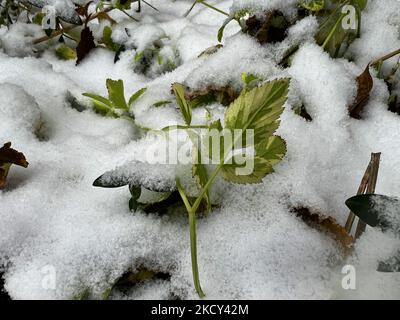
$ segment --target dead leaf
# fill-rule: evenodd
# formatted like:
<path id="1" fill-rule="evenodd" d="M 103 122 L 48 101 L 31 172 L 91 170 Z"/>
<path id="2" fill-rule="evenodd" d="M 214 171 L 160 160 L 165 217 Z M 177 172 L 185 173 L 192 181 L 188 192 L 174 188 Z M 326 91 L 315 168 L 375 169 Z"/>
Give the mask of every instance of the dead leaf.
<path id="1" fill-rule="evenodd" d="M 185 93 L 185 98 L 191 103 L 193 107 L 199 106 L 207 103 L 216 101 L 226 106 L 230 105 L 239 95 L 232 87 L 228 86 L 224 86 L 220 87 L 211 85 L 201 89 L 195 90 L 187 90 Z"/>
<path id="2" fill-rule="evenodd" d="M 336 220 L 329 216 L 325 216 L 320 213 L 316 212 L 311 212 L 310 208 L 300 207 L 293 210 L 296 214 L 299 217 L 308 225 L 312 227 L 320 230 L 330 235 L 337 241 L 341 244 L 346 254 L 348 254 L 351 252 L 354 241 L 353 237 L 347 232 L 345 228 L 338 224 Z"/>
<path id="3" fill-rule="evenodd" d="M 93 3 L 93 1 L 90 1 L 83 6 L 79 6 L 76 10 L 77 13 L 81 16 L 87 17 L 88 15 L 88 9 L 91 3 Z"/>
<path id="4" fill-rule="evenodd" d="M 109 21 L 112 25 L 117 24 L 117 22 L 112 18 L 111 18 L 109 14 L 105 12 L 99 12 L 97 16 L 98 21 L 105 20 Z"/>
<path id="5" fill-rule="evenodd" d="M 1 149 L 0 147 L 0 188 L 4 187 L 6 183 L 6 179 L 10 168 L 12 164 L 13 164 L 24 167 L 28 167 L 28 163 L 23 153 L 17 151 L 11 148 L 11 142 L 7 142 Z"/>
<path id="6" fill-rule="evenodd" d="M 370 93 L 373 87 L 373 80 L 371 74 L 370 76 L 369 67 L 371 65 L 368 65 L 363 73 L 357 77 L 356 82 L 357 80 L 357 95 L 355 100 L 353 104 L 349 108 L 349 113 L 351 117 L 357 119 L 361 119 L 361 114 L 363 110 L 369 101 Z"/>
<path id="7" fill-rule="evenodd" d="M 85 26 L 81 33 L 81 38 L 79 43 L 76 49 L 77 53 L 77 60 L 76 65 L 78 65 L 91 51 L 93 49 L 96 47 L 94 40 L 94 37 L 89 27 Z"/>
<path id="8" fill-rule="evenodd" d="M 249 18 L 246 22 L 247 29 L 246 32 L 250 35 L 256 38 L 260 44 L 280 42 L 284 40 L 286 36 L 286 32 L 289 26 L 289 24 L 282 12 L 275 10 L 273 11 L 266 12 L 264 17 L 265 18 L 261 19 L 255 15 Z"/>

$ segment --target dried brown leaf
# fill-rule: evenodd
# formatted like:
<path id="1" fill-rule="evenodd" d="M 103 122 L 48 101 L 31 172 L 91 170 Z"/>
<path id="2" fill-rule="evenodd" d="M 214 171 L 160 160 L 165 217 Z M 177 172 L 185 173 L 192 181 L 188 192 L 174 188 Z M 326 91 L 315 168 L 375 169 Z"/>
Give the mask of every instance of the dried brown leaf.
<path id="1" fill-rule="evenodd" d="M 81 34 L 81 38 L 79 43 L 76 49 L 77 53 L 77 60 L 76 64 L 78 65 L 91 51 L 93 49 L 96 47 L 94 40 L 94 37 L 91 30 L 87 26 L 82 30 Z"/>
<path id="2" fill-rule="evenodd" d="M 27 168 L 28 164 L 28 163 L 23 153 L 17 151 L 11 148 L 11 142 L 7 142 L 1 149 L 0 147 L 0 188 L 4 187 L 6 183 L 6 180 L 10 166 L 13 164 Z"/>
<path id="3" fill-rule="evenodd" d="M 239 95 L 232 87 L 228 86 L 217 86 L 211 85 L 204 88 L 196 90 L 190 90 L 186 91 L 185 96 L 186 99 L 195 105 L 200 105 L 204 102 L 205 103 L 213 101 L 217 101 L 226 106 L 230 105 Z"/>
<path id="4" fill-rule="evenodd" d="M 256 38 L 260 44 L 281 42 L 286 36 L 286 32 L 289 26 L 289 24 L 281 11 L 275 10 L 273 11 L 265 12 L 265 16 L 261 19 L 255 15 L 246 20 L 247 31 L 246 32 L 250 35 Z"/>
<path id="5" fill-rule="evenodd" d="M 320 230 L 330 235 L 337 241 L 341 244 L 346 254 L 350 253 L 353 245 L 354 241 L 353 237 L 347 232 L 345 228 L 338 224 L 336 220 L 329 216 L 325 216 L 320 213 L 316 212 L 312 212 L 309 208 L 301 207 L 293 210 L 296 214 L 299 217 L 308 225 L 312 227 Z"/>
<path id="6" fill-rule="evenodd" d="M 363 73 L 357 77 L 356 82 L 357 80 L 357 95 L 355 100 L 353 104 L 349 108 L 349 113 L 351 117 L 357 119 L 361 119 L 361 114 L 368 102 L 369 101 L 370 93 L 373 87 L 373 80 L 371 74 L 370 76 L 369 67 L 371 65 L 368 65 Z"/>

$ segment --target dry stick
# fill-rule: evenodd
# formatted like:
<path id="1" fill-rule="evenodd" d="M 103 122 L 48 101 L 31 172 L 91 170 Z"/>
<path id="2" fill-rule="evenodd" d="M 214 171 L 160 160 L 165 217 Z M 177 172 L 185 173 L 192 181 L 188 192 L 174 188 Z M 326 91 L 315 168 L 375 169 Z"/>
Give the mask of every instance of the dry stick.
<path id="1" fill-rule="evenodd" d="M 368 194 L 374 194 L 376 186 L 379 168 L 380 163 L 380 159 L 381 153 L 372 153 L 371 156 L 371 162 L 370 175 L 366 192 Z M 366 229 L 366 223 L 360 220 L 359 220 L 356 231 L 355 238 L 356 239 L 358 239 Z"/>
<path id="2" fill-rule="evenodd" d="M 364 193 L 367 187 L 370 175 L 371 163 L 371 161 L 370 161 L 362 179 L 359 187 L 357 193 L 357 195 L 360 195 Z M 354 212 L 350 211 L 349 214 L 345 227 L 346 231 L 350 234 L 355 218 Z"/>
<path id="3" fill-rule="evenodd" d="M 400 49 L 397 50 L 392 52 L 371 62 L 370 65 L 373 66 L 379 63 L 389 59 L 399 54 L 400 54 Z"/>
<path id="4" fill-rule="evenodd" d="M 56 31 L 54 32 L 49 36 L 45 36 L 34 40 L 33 43 L 35 45 L 45 41 L 47 41 L 51 39 L 61 35 L 70 31 L 82 25 L 72 25 L 66 27 L 61 30 Z M 100 12 L 97 13 L 89 17 L 83 24 L 84 25 L 88 22 L 93 20 L 97 18 L 101 13 L 106 13 L 116 8 L 112 7 L 109 7 Z"/>

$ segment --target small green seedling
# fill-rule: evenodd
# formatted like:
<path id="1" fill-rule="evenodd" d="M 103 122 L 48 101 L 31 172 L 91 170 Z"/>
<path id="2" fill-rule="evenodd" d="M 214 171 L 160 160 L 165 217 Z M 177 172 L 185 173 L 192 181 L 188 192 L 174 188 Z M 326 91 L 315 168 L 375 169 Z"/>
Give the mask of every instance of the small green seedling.
<path id="1" fill-rule="evenodd" d="M 196 213 L 203 201 L 210 207 L 210 190 L 218 175 L 230 182 L 242 184 L 261 183 L 263 178 L 273 171 L 273 166 L 282 160 L 286 152 L 286 146 L 284 140 L 278 136 L 273 135 L 279 126 L 279 119 L 288 94 L 289 79 L 277 79 L 266 83 L 249 91 L 244 89 L 242 94 L 229 106 L 225 113 L 225 129 L 233 131 L 240 130 L 243 135 L 236 136 L 234 140 L 227 144 L 224 142 L 220 144 L 219 162 L 209 176 L 204 164 L 199 163 L 193 164 L 193 173 L 202 189 L 197 198 L 191 201 L 181 183 L 178 176 L 176 180 L 177 187 L 187 210 L 189 219 L 192 270 L 195 289 L 201 298 L 205 296 L 200 284 L 199 273 L 197 261 L 196 218 Z M 202 158 L 203 151 L 195 141 L 199 138 L 191 128 L 191 112 L 190 105 L 185 99 L 182 86 L 174 83 L 173 90 L 187 127 L 189 136 L 194 143 L 194 151 L 198 158 Z M 254 168 L 252 172 L 246 175 L 240 175 L 237 170 L 244 166 L 233 160 L 232 151 L 244 151 L 235 149 L 239 140 L 244 143 L 242 147 L 253 147 L 255 151 L 252 160 L 254 164 Z M 247 130 L 254 130 L 254 145 L 248 145 L 244 135 Z M 210 131 L 216 128 L 221 134 L 223 130 L 221 123 L 217 121 L 209 126 Z M 206 135 L 206 140 L 212 137 Z"/>
<path id="2" fill-rule="evenodd" d="M 129 112 L 130 107 L 145 93 L 146 89 L 147 88 L 143 88 L 134 93 L 127 102 L 125 98 L 124 85 L 123 80 L 117 80 L 107 79 L 106 84 L 108 92 L 108 98 L 103 97 L 99 95 L 91 93 L 83 93 L 83 95 L 92 99 L 94 110 L 102 115 L 114 117 L 132 118 Z"/>

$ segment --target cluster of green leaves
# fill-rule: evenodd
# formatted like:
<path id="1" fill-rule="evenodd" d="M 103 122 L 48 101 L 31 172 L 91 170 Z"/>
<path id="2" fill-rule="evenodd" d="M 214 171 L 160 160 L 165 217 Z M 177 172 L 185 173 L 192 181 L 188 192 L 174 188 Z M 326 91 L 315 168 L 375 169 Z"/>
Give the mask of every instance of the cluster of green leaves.
<path id="1" fill-rule="evenodd" d="M 354 214 L 360 218 L 363 222 L 372 227 L 381 229 L 384 232 L 390 232 L 400 236 L 400 199 L 382 195 L 370 194 L 366 194 L 364 195 L 358 195 L 347 200 L 346 204 Z M 400 272 L 400 249 L 396 255 L 390 258 L 386 261 L 380 262 L 378 266 L 378 271 L 385 272 Z"/>
<path id="2" fill-rule="evenodd" d="M 367 0 L 331 0 L 328 6 L 327 1 L 320 1 L 316 4 L 317 1 L 312 1 L 313 5 L 311 5 L 311 11 L 319 15 L 317 15 L 321 21 L 319 30 L 316 36 L 317 43 L 323 47 L 333 57 L 342 57 L 346 51 L 347 47 L 357 38 L 360 36 L 361 28 L 361 12 L 367 7 Z M 348 29 L 343 28 L 342 24 L 343 20 L 349 17 L 349 12 L 343 12 L 343 8 L 347 5 L 352 6 L 355 10 L 357 17 L 357 26 L 355 30 L 350 28 Z M 315 9 L 320 9 L 316 11 Z"/>
<path id="3" fill-rule="evenodd" d="M 175 186 L 171 187 L 154 189 L 148 182 L 140 184 L 125 177 L 116 177 L 105 174 L 96 179 L 94 186 L 110 188 L 119 187 L 129 184 L 131 195 L 129 205 L 131 210 L 135 211 L 139 208 L 147 212 L 153 212 L 174 205 L 183 204 L 188 212 L 190 231 L 190 239 L 193 277 L 196 290 L 200 297 L 205 296 L 200 285 L 197 261 L 196 214 L 201 210 L 210 211 L 212 205 L 211 198 L 211 189 L 218 175 L 227 181 L 232 183 L 247 184 L 260 183 L 266 175 L 273 172 L 273 166 L 280 162 L 286 153 L 286 146 L 284 140 L 273 134 L 279 126 L 279 118 L 284 109 L 284 104 L 286 100 L 289 86 L 289 79 L 276 79 L 257 86 L 259 79 L 253 75 L 243 74 L 245 86 L 238 98 L 230 104 L 225 113 L 224 128 L 219 120 L 200 126 L 192 124 L 192 105 L 185 97 L 185 87 L 178 83 L 172 84 L 172 90 L 175 96 L 176 102 L 181 112 L 185 125 L 165 128 L 164 130 L 184 130 L 192 143 L 192 154 L 195 160 L 192 166 L 192 174 L 198 186 L 199 191 L 196 197 L 190 197 L 180 182 L 180 177 L 176 177 Z M 247 148 L 255 150 L 250 155 L 246 153 L 247 161 L 252 161 L 254 168 L 252 172 L 244 174 L 239 173 L 245 164 L 236 162 L 234 155 L 238 153 L 244 153 Z M 140 198 L 144 190 L 151 191 L 157 193 L 156 200 L 149 204 L 143 203 Z M 223 130 L 227 130 L 232 132 L 240 129 L 243 135 L 233 135 L 236 141 L 230 141 L 229 147 L 224 140 Z M 201 162 L 204 156 L 216 161 L 216 166 L 210 166 Z M 254 142 L 247 141 L 246 131 L 251 129 L 254 134 Z M 202 142 L 207 139 L 211 140 L 209 144 L 210 149 L 206 150 Z M 219 154 L 213 154 L 214 147 L 213 143 L 219 144 Z M 203 129 L 199 133 L 198 128 Z M 218 139 L 214 139 L 216 133 Z M 238 147 L 238 141 L 242 142 Z M 210 168 L 214 169 L 209 173 Z"/>
<path id="4" fill-rule="evenodd" d="M 93 107 L 96 112 L 105 116 L 109 116 L 118 118 L 120 117 L 132 119 L 132 117 L 129 112 L 130 108 L 145 92 L 147 88 L 142 88 L 136 92 L 130 97 L 128 103 L 126 100 L 123 80 L 118 80 L 106 79 L 106 85 L 108 93 L 108 98 L 96 94 L 90 93 L 83 93 L 84 96 L 91 98 L 93 103 Z"/>
<path id="5" fill-rule="evenodd" d="M 238 169 L 244 166 L 235 162 L 231 155 L 238 151 L 244 151 L 234 149 L 236 145 L 235 141 L 231 144 L 231 148 L 225 149 L 226 144 L 221 140 L 219 161 L 213 172 L 209 175 L 204 164 L 199 163 L 193 164 L 193 174 L 197 179 L 201 190 L 198 196 L 194 201 L 190 201 L 178 177 L 177 186 L 188 213 L 189 218 L 193 275 L 195 288 L 200 297 L 204 296 L 200 283 L 197 264 L 196 233 L 196 213 L 200 205 L 204 200 L 210 207 L 210 190 L 216 178 L 220 174 L 226 181 L 244 184 L 261 182 L 263 177 L 273 171 L 272 167 L 283 159 L 286 152 L 285 143 L 281 137 L 272 135 L 279 126 L 279 118 L 283 110 L 283 106 L 286 100 L 289 83 L 289 79 L 277 79 L 263 84 L 250 90 L 243 90 L 242 94 L 227 108 L 225 115 L 225 129 L 219 121 L 211 124 L 207 129 L 216 129 L 221 132 L 226 129 L 233 131 L 237 129 L 242 130 L 243 135 L 237 138 L 243 140 L 242 148 L 253 147 L 255 152 L 251 160 L 254 164 L 254 169 L 252 173 L 247 175 L 238 174 Z M 196 142 L 198 138 L 191 126 L 191 110 L 190 105 L 185 99 L 181 85 L 174 84 L 173 88 L 178 105 L 187 126 L 188 133 L 194 143 L 194 151 L 200 159 L 203 151 Z M 254 145 L 250 146 L 244 137 L 246 130 L 254 130 Z M 213 138 L 206 134 L 205 139 Z"/>

